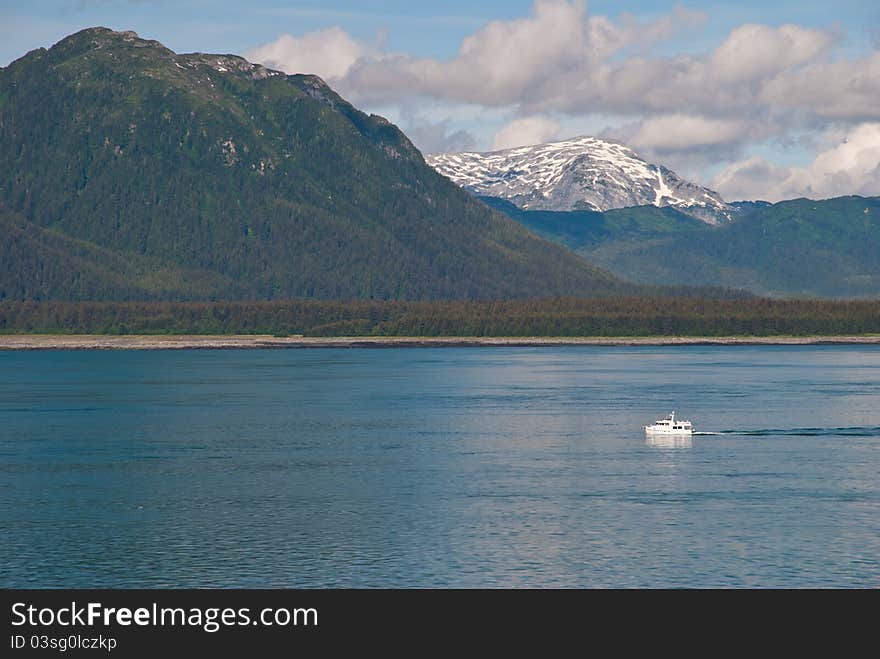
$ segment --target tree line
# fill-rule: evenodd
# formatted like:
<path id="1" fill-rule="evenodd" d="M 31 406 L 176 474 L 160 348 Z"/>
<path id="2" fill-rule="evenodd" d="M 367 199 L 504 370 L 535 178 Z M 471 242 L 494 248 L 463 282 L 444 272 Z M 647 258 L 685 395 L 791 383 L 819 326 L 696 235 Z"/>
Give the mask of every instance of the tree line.
<path id="1" fill-rule="evenodd" d="M 851 335 L 880 333 L 880 300 L 771 299 L 752 297 L 722 299 L 702 297 L 621 297 L 563 298 L 492 301 L 333 301 L 311 300 L 223 302 L 0 302 L 0 333 L 169 334 L 256 334 L 322 336 L 694 336 Z"/>

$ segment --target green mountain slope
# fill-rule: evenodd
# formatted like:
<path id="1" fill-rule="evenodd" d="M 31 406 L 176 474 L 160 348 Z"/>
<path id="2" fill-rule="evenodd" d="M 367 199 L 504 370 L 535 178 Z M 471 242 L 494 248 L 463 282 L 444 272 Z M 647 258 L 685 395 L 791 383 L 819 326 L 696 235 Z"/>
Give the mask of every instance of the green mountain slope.
<path id="1" fill-rule="evenodd" d="M 94 27 L 68 37 L 51 48 L 33 51 L 0 71 L 0 227 L 5 243 L 0 271 L 0 295 L 20 299 L 268 299 L 295 297 L 409 299 L 428 298 L 498 298 L 543 295 L 588 295 L 631 290 L 630 286 L 491 210 L 430 169 L 406 137 L 385 119 L 357 111 L 315 76 L 285 76 L 228 55 L 177 55 L 157 42 Z"/>
<path id="2" fill-rule="evenodd" d="M 90 242 L 69 237 L 60 232 L 36 226 L 18 215 L 0 211 L 0 284 L 0 299 L 23 300 L 98 300 L 103 299 L 126 300 L 179 298 L 182 291 L 226 290 L 234 297 L 241 294 L 242 287 L 215 272 L 170 266 L 159 260 L 105 248 Z"/>
<path id="3" fill-rule="evenodd" d="M 665 238 L 672 234 L 704 228 L 706 223 L 668 207 L 644 206 L 610 210 L 605 212 L 591 211 L 526 211 L 503 199 L 488 197 L 480 197 L 484 202 L 523 224 L 536 233 L 574 249 L 581 249 L 614 241 Z"/>
<path id="4" fill-rule="evenodd" d="M 651 207 L 628 208 L 602 213 L 553 213 L 522 211 L 500 200 L 485 200 L 541 235 L 565 245 L 594 262 L 637 283 L 660 285 L 709 285 L 747 289 L 755 293 L 778 296 L 880 297 L 880 199 L 851 196 L 818 201 L 799 199 L 764 205 L 758 203 L 734 222 L 723 226 L 703 225 L 673 211 Z"/>

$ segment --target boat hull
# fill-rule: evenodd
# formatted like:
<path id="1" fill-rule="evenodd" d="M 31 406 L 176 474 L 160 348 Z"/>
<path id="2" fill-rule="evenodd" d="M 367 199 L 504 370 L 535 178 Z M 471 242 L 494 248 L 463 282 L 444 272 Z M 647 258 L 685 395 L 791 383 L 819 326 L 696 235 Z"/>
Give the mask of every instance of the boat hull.
<path id="1" fill-rule="evenodd" d="M 693 430 L 689 429 L 679 429 L 655 428 L 649 426 L 645 426 L 645 432 L 649 435 L 668 435 L 689 436 L 693 434 Z"/>

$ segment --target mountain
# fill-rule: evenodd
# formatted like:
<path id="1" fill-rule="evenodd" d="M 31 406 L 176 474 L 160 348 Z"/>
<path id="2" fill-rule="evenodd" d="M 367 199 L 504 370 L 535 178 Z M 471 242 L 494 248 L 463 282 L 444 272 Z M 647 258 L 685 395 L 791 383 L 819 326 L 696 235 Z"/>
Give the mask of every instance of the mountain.
<path id="1" fill-rule="evenodd" d="M 775 203 L 761 202 L 744 204 L 735 220 L 722 226 L 708 226 L 674 209 L 650 206 L 614 210 L 601 213 L 586 211 L 557 212 L 525 211 L 502 199 L 484 200 L 545 238 L 556 240 L 592 261 L 637 283 L 659 285 L 708 285 L 746 289 L 758 294 L 774 296 L 845 297 L 880 297 L 880 198 L 852 196 L 818 201 L 799 199 Z"/>
<path id="2" fill-rule="evenodd" d="M 411 142 L 385 118 L 360 112 L 313 75 L 284 75 L 232 55 L 179 54 L 133 33 L 94 27 L 74 34 L 49 49 L 37 49 L 0 70 L 0 299 L 138 300 L 336 298 L 418 299 L 590 295 L 633 290 L 629 286 L 557 245 L 537 237 L 501 213 L 493 211 L 428 166 Z"/>
<path id="3" fill-rule="evenodd" d="M 644 206 L 615 209 L 603 212 L 586 210 L 580 211 L 534 211 L 521 209 L 509 201 L 491 197 L 481 197 L 482 201 L 521 223 L 537 234 L 576 250 L 581 250 L 595 246 L 628 240 L 645 241 L 655 238 L 664 238 L 677 233 L 697 230 L 709 226 L 700 220 L 669 207 Z"/>
<path id="4" fill-rule="evenodd" d="M 625 145 L 592 137 L 577 137 L 567 140 L 485 153 L 454 153 L 427 155 L 427 161 L 438 171 L 475 194 L 506 199 L 522 209 L 560 211 L 583 210 L 604 211 L 612 209 L 645 205 L 673 208 L 710 224 L 729 221 L 736 212 L 715 192 L 682 179 L 666 167 L 647 163 Z"/>
<path id="5" fill-rule="evenodd" d="M 729 206 L 736 210 L 738 215 L 745 215 L 757 210 L 765 208 L 772 205 L 770 202 L 759 200 L 753 201 L 739 201 L 729 202 Z"/>

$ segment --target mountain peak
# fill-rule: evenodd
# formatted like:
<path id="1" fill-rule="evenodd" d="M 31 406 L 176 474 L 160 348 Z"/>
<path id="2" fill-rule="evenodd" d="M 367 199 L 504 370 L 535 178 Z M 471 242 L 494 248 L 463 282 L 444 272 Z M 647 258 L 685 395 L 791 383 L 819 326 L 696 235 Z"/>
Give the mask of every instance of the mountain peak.
<path id="1" fill-rule="evenodd" d="M 59 48 L 65 49 L 71 47 L 79 49 L 98 49 L 114 45 L 125 45 L 143 48 L 155 48 L 168 53 L 172 52 L 158 41 L 141 38 L 136 32 L 128 30 L 124 31 L 117 31 L 101 26 L 97 26 L 83 29 L 66 37 L 57 43 L 52 49 Z"/>
<path id="2" fill-rule="evenodd" d="M 427 161 L 442 174 L 476 194 L 504 198 L 526 210 L 591 210 L 600 211 L 639 205 L 669 206 L 712 224 L 729 220 L 733 211 L 715 191 L 684 180 L 667 167 L 646 162 L 625 144 L 589 136 L 578 136 L 564 140 L 482 153 L 472 152 L 428 155 Z"/>

